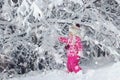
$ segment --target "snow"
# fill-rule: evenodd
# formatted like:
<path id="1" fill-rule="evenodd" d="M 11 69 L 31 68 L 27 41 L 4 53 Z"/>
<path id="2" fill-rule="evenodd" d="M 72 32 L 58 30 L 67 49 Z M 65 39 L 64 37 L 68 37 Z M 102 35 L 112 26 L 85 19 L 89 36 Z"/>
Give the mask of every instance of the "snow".
<path id="1" fill-rule="evenodd" d="M 81 70 L 80 72 L 76 74 L 77 73 L 67 73 L 66 71 L 62 70 L 47 71 L 47 72 L 41 74 L 39 73 L 32 72 L 32 77 L 30 74 L 26 76 L 18 78 L 13 78 L 8 80 L 119 80 L 120 78 L 120 62 L 119 62 L 117 63 L 116 63 L 111 66 L 109 66 L 97 69 L 88 69 L 86 73 L 83 73 Z"/>
<path id="2" fill-rule="evenodd" d="M 18 0 L 18 3 L 13 5 L 12 0 L 0 0 L 0 32 L 1 30 L 0 37 L 0 80 L 4 77 L 10 77 L 8 76 L 14 77 L 8 80 L 34 80 L 32 79 L 39 80 L 119 80 L 120 70 L 120 63 L 115 63 L 114 65 L 105 67 L 108 63 L 112 64 L 114 62 L 119 62 L 120 60 L 120 27 L 119 29 L 120 23 L 120 11 L 120 0 L 116 0 L 118 3 L 118 7 L 114 0 L 108 1 L 110 0 L 52 0 Z M 80 53 L 80 56 L 85 60 L 81 60 L 81 64 L 84 64 L 83 71 L 83 75 L 82 72 L 77 74 L 73 73 L 67 73 L 63 66 L 66 61 L 66 53 L 64 49 L 65 45 L 60 43 L 58 39 L 59 36 L 68 36 L 68 30 L 72 23 L 77 23 L 81 24 L 80 33 L 81 38 L 85 48 L 84 49 L 83 53 Z M 12 74 L 11 69 L 11 64 L 15 66 L 12 70 L 14 71 Z M 33 70 L 40 71 L 40 72 L 33 72 L 27 73 Z M 111 9 L 111 11 L 107 11 L 106 7 Z M 42 67 L 37 67 L 42 64 Z M 114 12 L 114 8 L 115 10 L 117 12 Z M 94 70 L 93 68 L 98 68 Z M 87 67 L 87 69 L 84 68 Z"/>
<path id="3" fill-rule="evenodd" d="M 39 17 L 39 14 L 42 18 L 43 14 L 41 10 L 40 10 L 38 6 L 34 3 L 31 5 L 31 9 L 33 9 L 33 16 L 37 17 L 35 18 Z"/>
<path id="4" fill-rule="evenodd" d="M 120 4 L 120 0 L 114 0 L 117 2 Z"/>
<path id="5" fill-rule="evenodd" d="M 38 74 L 33 76 L 28 76 L 28 77 L 13 78 L 8 80 L 77 80 L 78 79 L 78 77 L 80 78 L 80 76 L 76 76 L 76 74 L 75 73 L 67 73 L 66 71 L 57 71 L 57 70 L 51 71 L 51 72 L 47 72 L 42 74 Z M 81 72 L 79 74 L 81 74 Z M 79 80 L 81 80 L 81 79 L 79 79 Z M 36 73 L 35 73 L 36 74 Z M 78 75 L 78 74 L 77 75 Z"/>
<path id="6" fill-rule="evenodd" d="M 106 67 L 98 70 L 96 71 L 95 72 L 93 77 L 92 75 L 92 80 L 119 80 L 120 78 L 119 74 L 120 76 L 120 66 L 119 68 L 120 64 L 120 63 L 116 63 L 112 66 Z"/>
<path id="7" fill-rule="evenodd" d="M 83 1 L 81 0 L 69 0 L 75 2 L 75 3 L 79 3 L 79 4 L 83 5 Z"/>
<path id="8" fill-rule="evenodd" d="M 50 0 L 52 4 L 50 5 L 58 5 L 63 3 L 63 0 Z"/>

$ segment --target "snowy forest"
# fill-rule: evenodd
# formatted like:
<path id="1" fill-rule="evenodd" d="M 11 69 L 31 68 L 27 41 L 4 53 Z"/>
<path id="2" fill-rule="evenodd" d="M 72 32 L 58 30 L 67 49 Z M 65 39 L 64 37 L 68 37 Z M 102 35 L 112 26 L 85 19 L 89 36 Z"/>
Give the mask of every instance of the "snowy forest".
<path id="1" fill-rule="evenodd" d="M 57 70 L 59 73 L 59 71 L 63 71 L 66 67 L 66 59 L 67 59 L 66 55 L 65 44 L 61 44 L 58 40 L 59 36 L 64 36 L 64 37 L 68 36 L 69 27 L 73 24 L 75 23 L 79 23 L 80 24 L 80 28 L 79 35 L 81 37 L 83 45 L 83 56 L 79 64 L 82 66 L 84 74 L 85 74 L 87 69 L 92 69 L 96 70 L 107 66 L 111 66 L 120 61 L 120 0 L 0 0 L 0 80 L 7 80 L 11 78 L 13 78 L 17 76 L 22 76 L 31 72 L 35 72 L 38 71 L 39 75 L 47 71 L 52 71 Z M 17 79 L 15 80 L 19 80 L 21 79 Z M 120 71 L 119 74 L 120 76 Z M 38 79 L 41 80 L 43 79 Z M 108 79 L 111 80 L 113 79 Z"/>

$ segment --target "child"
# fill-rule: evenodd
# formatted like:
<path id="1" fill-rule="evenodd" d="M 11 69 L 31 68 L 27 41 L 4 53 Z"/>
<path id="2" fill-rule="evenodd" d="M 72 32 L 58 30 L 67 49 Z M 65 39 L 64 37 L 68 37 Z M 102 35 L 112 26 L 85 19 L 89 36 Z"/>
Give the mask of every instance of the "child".
<path id="1" fill-rule="evenodd" d="M 68 38 L 64 37 L 59 37 L 59 41 L 63 43 L 66 43 L 67 47 L 66 45 L 65 48 L 67 51 L 67 66 L 68 72 L 75 72 L 76 73 L 80 71 L 81 70 L 82 70 L 80 66 L 79 65 L 80 56 L 77 54 L 80 52 L 82 52 L 82 45 L 81 40 L 79 36 L 77 36 L 80 26 L 81 25 L 77 24 L 69 28 L 69 34 Z"/>

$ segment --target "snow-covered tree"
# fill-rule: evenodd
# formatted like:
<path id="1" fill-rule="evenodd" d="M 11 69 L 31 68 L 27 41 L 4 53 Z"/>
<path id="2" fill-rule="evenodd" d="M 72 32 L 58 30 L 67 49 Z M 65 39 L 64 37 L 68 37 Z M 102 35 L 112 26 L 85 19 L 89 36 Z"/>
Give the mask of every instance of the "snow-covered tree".
<path id="1" fill-rule="evenodd" d="M 79 35 L 82 39 L 84 49 L 83 52 L 84 57 L 81 60 L 80 64 L 86 66 L 96 66 L 94 67 L 102 66 L 111 62 L 119 61 L 120 59 L 120 9 L 119 0 L 0 0 L 0 74 L 6 74 L 10 76 L 10 75 L 15 74 L 22 74 L 26 73 L 30 71 L 39 70 L 42 72 L 48 70 L 58 69 L 62 69 L 65 67 L 66 59 L 66 52 L 64 48 L 65 45 L 60 43 L 58 40 L 59 35 L 60 36 L 66 36 L 68 35 L 69 27 L 71 24 L 78 23 L 81 25 Z"/>

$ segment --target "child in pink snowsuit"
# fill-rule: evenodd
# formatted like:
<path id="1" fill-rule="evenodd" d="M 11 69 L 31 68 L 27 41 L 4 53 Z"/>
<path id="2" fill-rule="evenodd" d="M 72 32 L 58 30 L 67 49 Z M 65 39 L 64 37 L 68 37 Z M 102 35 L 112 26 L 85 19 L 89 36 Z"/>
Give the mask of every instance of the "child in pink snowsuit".
<path id="1" fill-rule="evenodd" d="M 81 69 L 80 65 L 79 67 L 80 56 L 78 55 L 79 51 L 82 51 L 82 45 L 80 37 L 79 37 L 75 35 L 72 34 L 74 33 L 70 33 L 69 37 L 68 38 L 64 37 L 60 37 L 59 40 L 60 42 L 65 43 L 66 43 L 67 47 L 66 45 L 67 49 L 67 66 L 68 72 L 75 72 L 76 73 L 80 71 Z"/>

